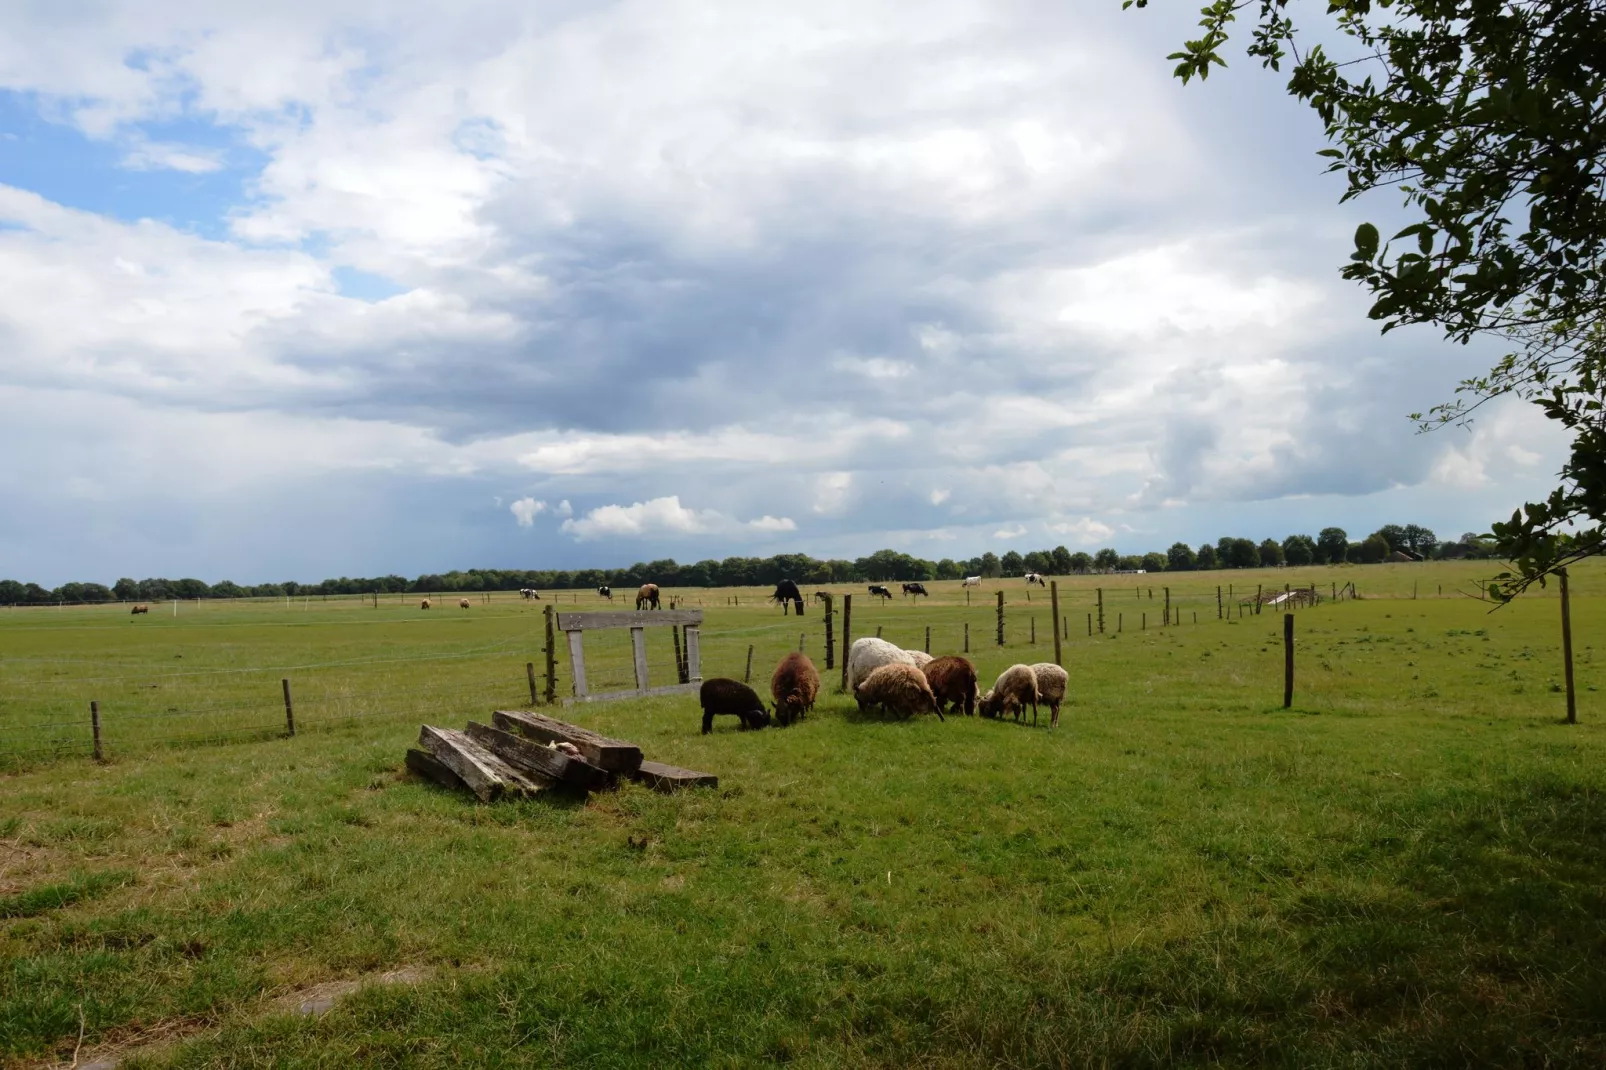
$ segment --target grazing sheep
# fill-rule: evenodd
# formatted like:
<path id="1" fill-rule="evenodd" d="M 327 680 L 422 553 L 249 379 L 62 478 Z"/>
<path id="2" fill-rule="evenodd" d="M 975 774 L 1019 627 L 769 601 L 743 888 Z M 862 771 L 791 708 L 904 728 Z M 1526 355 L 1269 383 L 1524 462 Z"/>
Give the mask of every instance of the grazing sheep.
<path id="1" fill-rule="evenodd" d="M 783 657 L 772 675 L 771 685 L 776 723 L 785 726 L 802 719 L 807 711 L 811 710 L 821 687 L 821 678 L 812 661 L 805 654 L 794 652 Z"/>
<path id="2" fill-rule="evenodd" d="M 1068 681 L 1068 672 L 1056 663 L 1036 663 L 1030 666 L 1036 679 L 1039 701 L 1048 705 L 1051 713 L 1051 728 L 1057 727 L 1060 707 L 1066 693 Z"/>
<path id="3" fill-rule="evenodd" d="M 910 652 L 902 650 L 891 643 L 877 638 L 867 637 L 854 641 L 847 655 L 848 667 L 847 687 L 850 691 L 873 670 L 883 665 L 896 663 L 917 667 L 917 659 Z"/>
<path id="4" fill-rule="evenodd" d="M 149 605 L 145 604 L 137 604 L 131 607 L 131 615 L 148 614 L 150 609 Z"/>
<path id="5" fill-rule="evenodd" d="M 942 712 L 923 673 L 908 664 L 889 664 L 875 668 L 855 689 L 855 695 L 861 712 L 875 706 L 906 718 L 920 712 L 933 712 L 943 721 Z"/>
<path id="6" fill-rule="evenodd" d="M 772 721 L 757 693 L 746 684 L 727 678 L 713 678 L 703 682 L 699 692 L 699 700 L 703 712 L 702 734 L 711 734 L 714 715 L 728 715 L 739 717 L 742 730 L 764 728 Z"/>
<path id="7" fill-rule="evenodd" d="M 459 602 L 460 609 L 470 609 L 470 601 L 465 598 L 461 598 Z"/>
<path id="8" fill-rule="evenodd" d="M 644 604 L 650 605 L 651 609 L 656 610 L 660 609 L 660 593 L 658 585 L 651 583 L 646 583 L 639 588 L 636 598 L 636 610 L 639 611 L 643 609 Z"/>
<path id="9" fill-rule="evenodd" d="M 981 697 L 978 708 L 983 717 L 1000 717 L 1013 711 L 1017 722 L 1022 719 L 1025 705 L 1029 702 L 1032 706 L 1034 727 L 1037 719 L 1037 705 L 1039 697 L 1036 676 L 1030 666 L 1016 663 L 1004 671 L 997 679 L 993 688 Z"/>
<path id="10" fill-rule="evenodd" d="M 431 603 L 429 599 L 422 599 L 420 605 L 420 609 L 427 610 L 431 608 Z"/>
<path id="11" fill-rule="evenodd" d="M 925 666 L 934 660 L 932 655 L 923 651 L 904 651 L 909 655 L 911 662 L 915 667 L 923 670 Z"/>
<path id="12" fill-rule="evenodd" d="M 962 707 L 966 716 L 974 715 L 978 692 L 978 677 L 973 664 L 961 656 L 943 656 L 932 661 L 921 668 L 940 706 L 947 704 L 952 712 Z"/>
<path id="13" fill-rule="evenodd" d="M 804 615 L 804 600 L 795 582 L 789 579 L 783 579 L 778 583 L 775 592 L 771 595 L 771 600 L 779 602 L 783 605 L 783 611 L 788 603 L 794 605 L 798 616 Z"/>

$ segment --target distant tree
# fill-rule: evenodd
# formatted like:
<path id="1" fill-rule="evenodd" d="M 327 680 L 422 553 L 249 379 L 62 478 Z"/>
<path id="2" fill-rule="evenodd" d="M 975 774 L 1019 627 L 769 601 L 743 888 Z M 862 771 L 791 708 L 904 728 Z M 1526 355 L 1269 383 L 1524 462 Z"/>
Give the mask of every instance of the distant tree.
<path id="1" fill-rule="evenodd" d="M 139 586 L 137 582 L 130 578 L 120 578 L 112 588 L 114 595 L 118 600 L 127 601 L 135 601 L 140 597 Z"/>
<path id="2" fill-rule="evenodd" d="M 1025 570 L 1024 560 L 1021 554 L 1012 550 L 1003 555 L 1000 562 L 1001 574 L 1005 576 L 1020 576 L 1024 574 Z"/>
<path id="3" fill-rule="evenodd" d="M 1048 551 L 1033 551 L 1024 555 L 1024 567 L 1026 571 L 1033 572 L 1044 575 L 1054 574 L 1052 553 Z"/>
<path id="4" fill-rule="evenodd" d="M 0 580 L 0 603 L 7 604 L 15 604 L 25 601 L 25 585 L 18 581 L 6 579 L 8 580 Z"/>
<path id="5" fill-rule="evenodd" d="M 1167 555 L 1156 552 L 1149 552 L 1142 557 L 1141 567 L 1150 572 L 1160 572 L 1165 571 L 1169 563 Z"/>
<path id="6" fill-rule="evenodd" d="M 1322 529 L 1318 536 L 1316 544 L 1320 561 L 1333 564 L 1341 564 L 1346 561 L 1348 544 L 1347 532 L 1343 528 L 1330 527 Z"/>
<path id="7" fill-rule="evenodd" d="M 937 562 L 936 569 L 936 578 L 940 580 L 949 580 L 961 578 L 961 570 L 958 564 L 951 559 L 945 558 Z"/>
<path id="8" fill-rule="evenodd" d="M 979 574 L 988 578 L 996 578 L 1001 575 L 1001 563 L 996 554 L 989 551 L 981 555 Z"/>
<path id="9" fill-rule="evenodd" d="M 246 591 L 231 581 L 225 579 L 211 587 L 211 596 L 218 598 L 237 598 L 245 595 Z"/>
<path id="10" fill-rule="evenodd" d="M 1135 571 L 1143 567 L 1141 557 L 1137 555 L 1122 555 L 1119 560 L 1117 568 L 1123 571 Z"/>
<path id="11" fill-rule="evenodd" d="M 1079 551 L 1070 555 L 1070 573 L 1085 574 L 1093 570 L 1095 566 L 1093 557 L 1085 552 Z"/>
<path id="12" fill-rule="evenodd" d="M 1316 550 L 1316 545 L 1313 539 L 1307 535 L 1290 535 L 1284 540 L 1282 547 L 1285 561 L 1288 565 L 1295 566 L 1309 565 L 1314 561 Z"/>
<path id="13" fill-rule="evenodd" d="M 1216 547 L 1206 542 L 1200 546 L 1196 556 L 1196 568 L 1200 570 L 1213 570 L 1220 567 Z"/>
<path id="14" fill-rule="evenodd" d="M 1267 538 L 1257 548 L 1260 565 L 1264 567 L 1274 567 L 1284 564 L 1284 555 L 1282 545 L 1273 539 Z"/>
<path id="15" fill-rule="evenodd" d="M 1375 534 L 1381 537 L 1389 547 L 1390 552 L 1408 549 L 1406 538 L 1406 530 L 1403 526 L 1396 524 L 1385 524 Z"/>
<path id="16" fill-rule="evenodd" d="M 1245 538 L 1234 538 L 1229 540 L 1230 546 L 1230 556 L 1227 560 L 1231 568 L 1254 568 L 1260 565 L 1260 549 L 1252 540 Z"/>
<path id="17" fill-rule="evenodd" d="M 1367 564 L 1381 562 L 1392 552 L 1388 542 L 1380 533 L 1374 533 L 1361 543 L 1348 546 L 1348 559 L 1353 562 Z"/>
<path id="18" fill-rule="evenodd" d="M 1430 555 L 1437 545 L 1437 539 L 1433 531 L 1424 527 L 1414 524 L 1409 524 L 1404 527 L 1403 533 L 1405 544 L 1405 548 L 1425 556 Z"/>
<path id="19" fill-rule="evenodd" d="M 1109 572 L 1119 567 L 1121 554 L 1113 548 L 1104 548 L 1094 553 L 1092 565 L 1095 570 L 1102 572 Z"/>
<path id="20" fill-rule="evenodd" d="M 1068 575 L 1075 570 L 1072 554 L 1065 546 L 1061 545 L 1053 548 L 1050 570 L 1054 575 Z"/>
<path id="21" fill-rule="evenodd" d="M 1192 570 L 1196 564 L 1195 554 L 1187 544 L 1179 541 L 1173 544 L 1167 552 L 1168 568 L 1173 571 L 1183 571 Z"/>

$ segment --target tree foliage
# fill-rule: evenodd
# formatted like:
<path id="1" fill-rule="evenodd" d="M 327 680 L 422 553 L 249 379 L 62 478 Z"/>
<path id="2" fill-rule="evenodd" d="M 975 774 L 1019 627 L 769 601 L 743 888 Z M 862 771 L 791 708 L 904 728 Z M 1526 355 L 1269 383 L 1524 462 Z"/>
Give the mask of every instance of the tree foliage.
<path id="1" fill-rule="evenodd" d="M 1599 0 L 1329 0 L 1325 8 L 1348 54 L 1334 56 L 1322 43 L 1301 48 L 1289 0 L 1213 0 L 1202 9 L 1202 34 L 1171 56 L 1184 83 L 1222 65 L 1232 23 L 1246 10 L 1257 15 L 1246 53 L 1278 72 L 1292 56 L 1286 91 L 1313 108 L 1325 126 L 1331 170 L 1346 176 L 1345 202 L 1371 190 L 1392 189 L 1401 196 L 1411 220 L 1386 241 L 1372 223 L 1360 225 L 1344 275 L 1370 290 L 1372 316 L 1387 330 L 1406 324 L 1434 324 L 1459 343 L 1489 333 L 1509 339 L 1515 348 L 1486 375 L 1462 381 L 1454 398 L 1415 418 L 1424 430 L 1465 420 L 1486 401 L 1508 394 L 1534 402 L 1571 435 L 1571 451 L 1555 490 L 1492 527 L 1496 543 L 1517 567 L 1490 590 L 1497 597 L 1510 597 L 1572 561 L 1606 551 L 1606 117 L 1606 5 Z M 1146 7 L 1149 0 L 1125 0 L 1124 6 Z"/>

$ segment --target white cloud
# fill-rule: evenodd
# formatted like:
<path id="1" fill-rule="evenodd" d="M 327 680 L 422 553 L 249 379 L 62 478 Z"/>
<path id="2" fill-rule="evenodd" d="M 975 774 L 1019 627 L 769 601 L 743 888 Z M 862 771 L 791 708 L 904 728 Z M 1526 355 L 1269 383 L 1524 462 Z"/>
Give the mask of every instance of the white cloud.
<path id="1" fill-rule="evenodd" d="M 1044 525 L 1049 532 L 1067 538 L 1077 545 L 1091 545 L 1106 541 L 1115 533 L 1113 528 L 1106 524 L 1087 517 L 1074 520 L 1051 521 Z"/>
<path id="2" fill-rule="evenodd" d="M 766 515 L 745 523 L 714 510 L 695 510 L 682 505 L 678 496 L 667 496 L 626 506 L 608 505 L 590 511 L 580 518 L 565 520 L 560 528 L 578 541 L 606 538 L 632 538 L 656 536 L 737 535 L 745 532 L 758 533 L 790 532 L 796 530 L 796 524 L 789 518 Z"/>
<path id="3" fill-rule="evenodd" d="M 525 528 L 533 527 L 535 517 L 545 511 L 547 507 L 546 502 L 527 497 L 515 501 L 511 504 L 510 509 L 518 526 Z"/>
<path id="4" fill-rule="evenodd" d="M 190 174 L 204 174 L 221 170 L 224 165 L 222 152 L 154 142 L 143 142 L 130 149 L 123 159 L 122 166 L 134 170 L 157 170 L 168 169 Z"/>
<path id="5" fill-rule="evenodd" d="M 933 505 L 940 505 L 947 501 L 951 495 L 951 490 L 946 488 L 934 489 L 930 492 L 929 499 Z"/>
<path id="6" fill-rule="evenodd" d="M 555 510 L 557 516 L 566 518 L 573 516 L 573 509 L 569 499 L 563 499 L 558 504 Z"/>
<path id="7" fill-rule="evenodd" d="M 996 530 L 992 533 L 993 537 L 998 539 L 1013 540 L 1018 538 L 1026 534 L 1027 530 L 1023 525 L 1012 525 Z"/>

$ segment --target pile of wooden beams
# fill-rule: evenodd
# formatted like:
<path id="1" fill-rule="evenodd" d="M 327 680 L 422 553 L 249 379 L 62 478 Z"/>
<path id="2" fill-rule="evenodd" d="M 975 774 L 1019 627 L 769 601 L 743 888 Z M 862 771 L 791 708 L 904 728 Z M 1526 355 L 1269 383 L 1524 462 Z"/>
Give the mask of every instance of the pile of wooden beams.
<path id="1" fill-rule="evenodd" d="M 470 721 L 464 731 L 423 725 L 420 730 L 419 747 L 408 750 L 405 764 L 414 772 L 446 787 L 470 789 L 482 802 L 537 795 L 555 789 L 581 793 L 615 787 L 621 775 L 639 781 L 656 790 L 669 792 L 692 786 L 718 787 L 717 776 L 645 760 L 639 747 L 536 712 L 495 711 L 490 725 Z"/>

